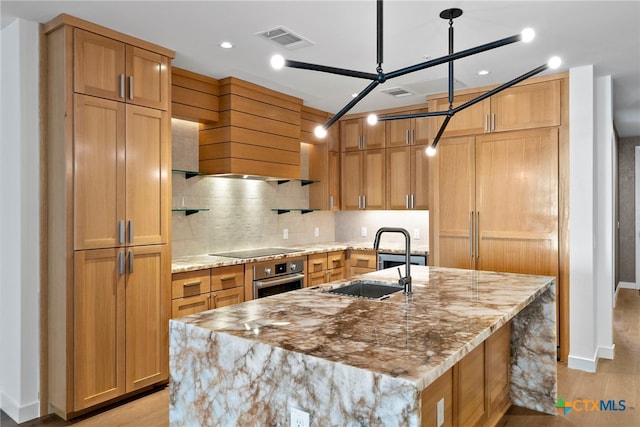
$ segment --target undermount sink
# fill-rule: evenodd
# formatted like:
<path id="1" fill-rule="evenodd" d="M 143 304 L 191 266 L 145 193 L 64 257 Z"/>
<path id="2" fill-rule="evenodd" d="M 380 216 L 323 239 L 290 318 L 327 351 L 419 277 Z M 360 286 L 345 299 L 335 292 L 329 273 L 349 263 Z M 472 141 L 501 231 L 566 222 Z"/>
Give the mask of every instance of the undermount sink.
<path id="1" fill-rule="evenodd" d="M 382 284 L 378 282 L 360 281 L 355 281 L 351 283 L 328 291 L 326 293 L 330 293 L 351 296 L 370 299 L 378 299 L 396 292 L 403 291 L 402 287 L 396 285 Z"/>

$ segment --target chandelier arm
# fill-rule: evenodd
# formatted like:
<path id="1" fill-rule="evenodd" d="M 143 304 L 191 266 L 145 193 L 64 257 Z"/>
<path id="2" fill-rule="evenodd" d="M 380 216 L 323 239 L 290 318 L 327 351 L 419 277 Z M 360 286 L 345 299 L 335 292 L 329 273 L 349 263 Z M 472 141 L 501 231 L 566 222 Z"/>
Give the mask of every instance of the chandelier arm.
<path id="1" fill-rule="evenodd" d="M 383 61 L 383 0 L 377 0 L 377 60 L 378 68 L 381 68 Z"/>
<path id="2" fill-rule="evenodd" d="M 548 64 L 544 64 L 507 82 L 463 104 L 457 107 L 452 110 L 452 115 L 475 104 L 504 90 L 533 76 L 549 68 Z"/>
<path id="3" fill-rule="evenodd" d="M 431 145 L 431 148 L 435 149 L 440 139 L 450 120 L 453 116 L 453 114 L 448 114 L 445 118 Z"/>
<path id="4" fill-rule="evenodd" d="M 384 116 L 378 117 L 378 121 L 388 121 L 406 119 L 419 118 L 432 117 L 445 116 L 449 115 L 452 111 L 434 111 L 432 112 L 422 112 L 418 113 L 404 114 L 388 116 Z"/>
<path id="5" fill-rule="evenodd" d="M 341 68 L 326 66 L 303 62 L 292 60 L 286 59 L 284 65 L 291 68 L 304 69 L 340 75 L 365 79 L 370 80 L 375 80 L 379 78 L 378 74 L 362 72 L 361 71 L 351 70 Z"/>
<path id="6" fill-rule="evenodd" d="M 379 83 L 377 80 L 374 80 L 344 107 L 329 120 L 323 127 L 326 130 L 338 120 L 352 108 L 361 100 L 373 90 Z"/>
<path id="7" fill-rule="evenodd" d="M 517 42 L 521 40 L 521 35 L 520 34 L 471 48 L 421 63 L 386 73 L 386 79 L 388 80 L 392 78 L 402 76 L 410 73 L 428 68 L 476 54 Z"/>

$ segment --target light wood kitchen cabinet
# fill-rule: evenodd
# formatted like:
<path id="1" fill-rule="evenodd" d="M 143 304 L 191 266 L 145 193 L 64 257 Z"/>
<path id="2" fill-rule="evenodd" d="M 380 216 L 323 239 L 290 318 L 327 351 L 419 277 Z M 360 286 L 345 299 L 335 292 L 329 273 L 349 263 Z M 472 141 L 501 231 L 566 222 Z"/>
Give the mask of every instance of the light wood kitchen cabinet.
<path id="1" fill-rule="evenodd" d="M 340 196 L 340 153 L 335 151 L 330 151 L 327 144 L 306 144 L 308 153 L 309 162 L 309 179 L 315 181 L 309 188 L 309 208 L 314 209 L 331 210 L 335 211 L 340 210 L 341 203 Z"/>
<path id="2" fill-rule="evenodd" d="M 169 58 L 165 55 L 127 44 L 112 38 L 81 29 L 74 28 L 74 88 L 75 92 L 168 111 L 169 101 Z"/>
<path id="3" fill-rule="evenodd" d="M 82 251 L 76 251 L 74 256 L 75 276 L 74 299 L 75 306 L 74 335 L 74 372 L 76 379 L 74 398 L 74 410 L 79 411 L 166 379 L 168 375 L 168 335 L 158 326 L 168 318 L 168 297 L 165 293 L 162 278 L 170 268 L 170 260 L 166 253 L 166 245 L 132 247 L 127 250 L 114 248 Z"/>
<path id="4" fill-rule="evenodd" d="M 358 275 L 368 273 L 377 270 L 377 255 L 376 251 L 372 250 L 351 250 L 349 253 L 349 265 L 350 267 L 349 276 Z"/>
<path id="5" fill-rule="evenodd" d="M 437 208 L 432 213 L 433 253 L 434 265 L 528 274 L 558 276 L 558 129 L 550 128 L 472 137 L 447 139 L 441 141 L 434 162 L 435 167 L 434 204 Z"/>
<path id="6" fill-rule="evenodd" d="M 172 310 L 171 317 L 176 318 L 212 309 L 244 302 L 244 265 L 241 264 L 179 273 L 174 273 L 172 277 Z"/>
<path id="7" fill-rule="evenodd" d="M 333 251 L 321 253 L 313 254 L 308 256 L 307 270 L 308 274 L 306 285 L 308 287 L 343 279 L 346 277 L 346 251 Z"/>
<path id="8" fill-rule="evenodd" d="M 450 121 L 442 136 L 450 137 L 517 130 L 561 126 L 561 80 L 553 77 L 544 79 L 532 80 L 510 88 L 457 113 Z M 429 111 L 446 111 L 449 107 L 448 97 L 441 97 L 429 100 Z M 455 96 L 454 101 L 454 107 L 461 105 L 482 94 L 483 93 L 467 93 Z M 445 117 L 437 117 L 430 130 L 433 137 L 437 133 Z"/>
<path id="9" fill-rule="evenodd" d="M 397 147 L 411 145 L 423 145 L 428 143 L 431 136 L 429 132 L 429 118 L 413 118 L 411 119 L 402 119 L 385 121 L 385 127 L 386 147 Z M 413 110 L 399 113 L 413 114 L 423 112 L 420 110 Z"/>
<path id="10" fill-rule="evenodd" d="M 123 245 L 154 244 L 166 243 L 168 232 L 168 171 L 169 122 L 167 112 L 84 95 L 76 94 L 74 98 L 74 126 L 75 156 L 74 160 L 75 190 L 75 250 L 92 249 Z M 96 191 L 97 187 L 105 191 Z"/>
<path id="11" fill-rule="evenodd" d="M 386 209 L 394 210 L 428 209 L 428 198 L 429 186 L 428 165 L 429 161 L 425 151 L 428 146 L 420 145 L 413 145 L 404 147 L 386 148 Z"/>
<path id="12" fill-rule="evenodd" d="M 369 125 L 365 118 L 353 118 L 351 119 L 344 119 L 340 121 L 340 142 L 342 151 L 353 151 L 385 148 L 385 125 L 381 121 L 374 125 Z"/>
<path id="13" fill-rule="evenodd" d="M 451 427 L 458 424 L 454 424 L 453 407 L 453 367 L 442 375 L 425 389 L 421 392 L 421 427 Z M 442 424 L 438 424 L 438 412 L 437 405 L 442 399 L 444 409 L 442 413 L 443 419 Z"/>
<path id="14" fill-rule="evenodd" d="M 385 149 L 378 150 L 368 150 L 344 152 L 341 155 L 342 179 L 341 185 L 342 199 L 342 209 L 347 210 L 363 209 L 378 210 L 385 209 Z"/>
<path id="15" fill-rule="evenodd" d="M 472 427 L 484 425 L 486 419 L 485 398 L 485 342 L 474 349 L 455 365 L 453 373 L 454 389 L 456 392 L 456 418 L 459 426 L 467 426 Z"/>
<path id="16" fill-rule="evenodd" d="M 57 414 L 68 420 L 87 409 L 168 380 L 168 321 L 171 309 L 170 287 L 169 204 L 170 125 L 168 107 L 170 60 L 174 55 L 172 51 L 68 15 L 61 15 L 44 25 L 47 54 L 46 187 L 48 232 L 46 236 L 47 266 L 46 274 L 48 333 L 48 389 L 47 404 Z"/>
<path id="17" fill-rule="evenodd" d="M 511 405 L 511 398 L 510 394 L 511 384 L 511 323 L 507 323 L 492 335 L 485 342 L 485 363 L 487 423 L 489 425 L 496 425 Z"/>

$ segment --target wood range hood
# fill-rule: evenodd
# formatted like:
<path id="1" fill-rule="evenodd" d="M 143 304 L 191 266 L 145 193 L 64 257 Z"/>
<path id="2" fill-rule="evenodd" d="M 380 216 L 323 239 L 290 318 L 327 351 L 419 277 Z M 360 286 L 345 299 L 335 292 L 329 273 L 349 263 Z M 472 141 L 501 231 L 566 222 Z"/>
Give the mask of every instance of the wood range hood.
<path id="1" fill-rule="evenodd" d="M 300 157 L 302 100 L 232 77 L 219 80 L 219 119 L 215 122 L 201 123 L 199 135 L 199 168 L 201 172 L 212 175 L 228 177 L 270 180 L 285 179 L 301 179 Z"/>

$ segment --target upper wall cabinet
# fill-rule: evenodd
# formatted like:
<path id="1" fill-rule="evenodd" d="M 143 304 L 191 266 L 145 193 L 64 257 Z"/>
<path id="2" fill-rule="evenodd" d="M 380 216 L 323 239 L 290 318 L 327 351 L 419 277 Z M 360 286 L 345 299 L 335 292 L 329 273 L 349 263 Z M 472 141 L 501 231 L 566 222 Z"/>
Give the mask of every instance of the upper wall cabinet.
<path id="1" fill-rule="evenodd" d="M 457 113 L 450 121 L 442 136 L 449 137 L 506 131 L 561 126 L 561 80 L 555 78 L 549 80 L 515 86 L 491 97 Z M 446 96 L 430 99 L 429 104 L 429 111 L 446 111 L 450 105 Z M 454 100 L 454 107 L 461 105 L 480 95 L 482 93 L 466 93 L 461 95 L 457 95 Z M 437 133 L 444 118 L 439 116 L 431 128 L 433 137 Z"/>
<path id="2" fill-rule="evenodd" d="M 367 149 L 377 149 L 385 147 L 385 127 L 384 123 L 378 123 L 375 125 L 368 125 L 365 118 L 353 118 L 351 119 L 345 119 L 340 121 L 340 138 L 342 151 L 355 151 Z"/>
<path id="3" fill-rule="evenodd" d="M 389 121 L 385 121 L 386 147 L 396 147 L 410 145 L 421 145 L 429 143 L 429 133 L 428 118 L 413 118 L 411 119 L 402 119 Z M 404 113 L 412 114 L 422 112 L 422 110 L 411 110 Z"/>
<path id="4" fill-rule="evenodd" d="M 166 56 L 134 46 L 88 31 L 76 28 L 74 32 L 74 91 L 80 93 L 168 111 L 169 101 L 169 60 Z"/>

